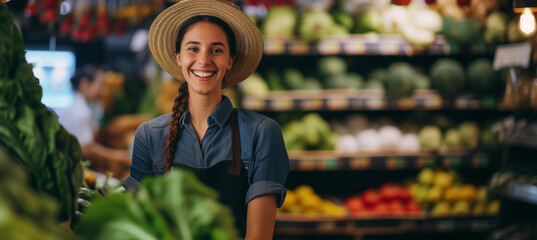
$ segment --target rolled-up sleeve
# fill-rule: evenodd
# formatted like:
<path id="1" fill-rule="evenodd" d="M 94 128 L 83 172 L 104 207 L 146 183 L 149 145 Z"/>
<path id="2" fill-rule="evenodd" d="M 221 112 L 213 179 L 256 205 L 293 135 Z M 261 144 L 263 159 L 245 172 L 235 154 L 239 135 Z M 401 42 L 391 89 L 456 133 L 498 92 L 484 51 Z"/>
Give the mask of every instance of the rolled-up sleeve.
<path id="1" fill-rule="evenodd" d="M 148 135 L 147 123 L 142 123 L 137 129 L 135 135 L 133 146 L 133 152 L 132 161 L 130 167 L 130 177 L 139 182 L 145 177 L 152 174 L 153 164 L 153 160 L 151 156 L 147 137 Z"/>
<path id="2" fill-rule="evenodd" d="M 130 176 L 128 176 L 123 180 L 122 185 L 122 187 L 128 190 L 137 191 L 140 185 L 140 183 L 136 180 Z"/>
<path id="3" fill-rule="evenodd" d="M 254 137 L 253 150 L 253 160 L 251 164 L 250 174 L 249 179 L 251 183 L 246 195 L 246 205 L 254 198 L 265 195 L 277 195 L 277 206 L 280 207 L 282 205 L 286 195 L 285 182 L 289 172 L 289 160 L 283 139 L 281 129 L 277 122 L 270 118 L 266 118 L 258 124 Z"/>

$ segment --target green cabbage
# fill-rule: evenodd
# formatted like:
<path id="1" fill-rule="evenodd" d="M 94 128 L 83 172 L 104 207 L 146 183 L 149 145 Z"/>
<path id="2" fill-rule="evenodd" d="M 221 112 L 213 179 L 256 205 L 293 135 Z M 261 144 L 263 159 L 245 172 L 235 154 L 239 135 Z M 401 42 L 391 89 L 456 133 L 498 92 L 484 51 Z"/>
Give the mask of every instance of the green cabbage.
<path id="1" fill-rule="evenodd" d="M 324 11 L 320 10 L 310 10 L 303 15 L 298 28 L 298 32 L 301 37 L 306 40 L 314 42 L 319 41 L 326 37 L 330 35 L 335 23 L 331 15 Z"/>
<path id="2" fill-rule="evenodd" d="M 290 37 L 294 35 L 295 27 L 297 21 L 297 17 L 294 9 L 289 6 L 277 6 L 270 8 L 264 21 L 262 25 L 261 30 L 264 35 L 268 37 Z"/>

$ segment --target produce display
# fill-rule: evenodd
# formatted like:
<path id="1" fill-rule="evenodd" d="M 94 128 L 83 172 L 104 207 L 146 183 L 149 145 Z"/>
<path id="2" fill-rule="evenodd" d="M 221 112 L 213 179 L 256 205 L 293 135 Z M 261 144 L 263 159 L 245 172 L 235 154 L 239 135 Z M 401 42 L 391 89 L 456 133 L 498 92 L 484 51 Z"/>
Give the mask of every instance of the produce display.
<path id="1" fill-rule="evenodd" d="M 128 191 L 109 195 L 103 199 L 97 199 L 85 211 L 84 215 L 74 227 L 74 231 L 80 239 L 205 239 L 212 239 L 225 240 L 238 239 L 238 233 L 234 225 L 234 220 L 230 208 L 218 202 L 218 194 L 199 181 L 194 174 L 186 170 L 177 169 L 164 176 L 143 179 L 139 189 L 135 192 Z"/>
<path id="2" fill-rule="evenodd" d="M 447 170 L 428 168 L 424 168 L 418 172 L 416 177 L 404 183 L 390 182 L 383 183 L 378 187 L 370 187 L 358 193 L 339 199 L 335 197 L 327 198 L 317 195 L 310 185 L 302 185 L 292 190 L 288 190 L 286 199 L 279 212 L 300 216 L 313 216 L 352 217 L 405 216 L 447 217 L 452 216 L 496 216 L 499 211 L 499 203 L 498 196 L 493 195 L 485 184 L 479 186 L 464 182 L 460 174 L 452 169 Z"/>
<path id="3" fill-rule="evenodd" d="M 282 130 L 287 149 L 289 151 L 318 150 L 333 150 L 337 153 L 347 154 L 368 153 L 418 153 L 422 151 L 439 152 L 467 151 L 478 149 L 486 151 L 498 149 L 499 145 L 499 135 L 489 127 L 481 127 L 476 121 L 463 121 L 458 124 L 444 115 L 438 115 L 435 119 L 424 121 L 411 118 L 398 122 L 386 118 L 370 119 L 360 114 L 351 114 L 343 119 L 331 119 L 329 122 L 316 113 L 309 113 L 299 119 L 292 120 L 282 125 Z"/>
<path id="4" fill-rule="evenodd" d="M 311 113 L 306 115 L 299 120 L 294 120 L 282 126 L 282 131 L 285 144 L 288 151 L 301 150 L 332 150 L 337 142 L 339 135 L 331 132 L 329 123 L 324 120 L 318 113 Z"/>
<path id="5" fill-rule="evenodd" d="M 279 212 L 300 216 L 359 217 L 384 216 L 418 216 L 437 217 L 460 216 L 494 216 L 498 214 L 499 208 L 499 201 L 497 196 L 493 196 L 486 185 L 478 186 L 464 182 L 459 173 L 452 169 L 448 170 L 425 168 L 420 170 L 415 178 L 404 183 L 387 182 L 377 187 L 370 187 L 361 192 L 341 199 L 334 198 L 330 200 L 317 195 L 310 185 L 302 185 L 292 190 L 288 190 L 286 199 Z"/>
<path id="6" fill-rule="evenodd" d="M 478 186 L 462 182 L 458 173 L 453 170 L 446 171 L 438 169 L 424 168 L 419 172 L 415 183 L 410 186 L 410 192 L 414 200 L 427 210 L 431 216 L 462 215 L 497 215 L 499 211 L 499 200 L 488 196 L 488 190 L 486 185 Z"/>
<path id="7" fill-rule="evenodd" d="M 459 93 L 464 90 L 466 82 L 464 71 L 464 69 L 460 63 L 452 59 L 447 58 L 443 58 L 436 61 L 432 66 L 430 70 L 430 74 L 433 85 L 441 94 L 448 96 L 453 96 Z"/>
<path id="8" fill-rule="evenodd" d="M 345 205 L 349 211 L 354 216 L 385 215 L 405 215 L 420 214 L 422 211 L 421 206 L 412 199 L 408 188 L 396 183 L 385 183 L 379 188 L 371 188 L 367 189 L 362 193 L 351 196 L 345 199 Z"/>
<path id="9" fill-rule="evenodd" d="M 289 6 L 276 6 L 269 9 L 260 29 L 263 35 L 267 36 L 276 37 L 289 37 L 293 36 L 294 30 L 297 20 L 295 9 Z"/>
<path id="10" fill-rule="evenodd" d="M 38 192 L 49 196 L 60 202 L 60 219 L 64 221 L 70 219 L 76 208 L 76 198 L 78 190 L 82 183 L 81 150 L 77 140 L 60 125 L 54 113 L 41 103 L 42 89 L 32 72 L 32 66 L 26 62 L 22 38 L 12 19 L 11 15 L 4 4 L 0 4 L 0 56 L 0 108 L 0 142 L 14 153 L 29 173 L 32 187 Z"/>
<path id="11" fill-rule="evenodd" d="M 149 1 L 147 0 L 134 2 L 114 1 L 72 1 L 72 2 L 60 0 L 29 0 L 24 10 L 25 17 L 39 19 L 39 23 L 48 27 L 49 31 L 54 32 L 57 28 L 62 36 L 68 36 L 74 41 L 86 43 L 101 38 L 105 37 L 112 33 L 122 36 L 126 34 L 127 30 L 133 29 L 144 20 L 163 8 L 163 1 Z"/>
<path id="12" fill-rule="evenodd" d="M 384 91 L 389 98 L 402 99 L 410 97 L 418 90 L 434 89 L 442 96 L 446 98 L 453 98 L 470 92 L 475 95 L 497 97 L 505 85 L 505 76 L 500 72 L 493 70 L 491 60 L 484 58 L 478 58 L 470 62 L 467 66 L 463 66 L 459 61 L 453 58 L 443 57 L 435 60 L 428 71 L 423 71 L 420 65 L 413 66 L 406 61 L 398 61 L 391 63 L 384 68 L 377 68 L 367 72 L 358 72 L 351 70 L 346 60 L 339 56 L 326 56 L 318 58 L 316 72 L 308 72 L 289 66 L 278 69 L 271 67 L 263 71 L 259 71 L 251 75 L 248 80 L 242 83 L 240 89 L 244 95 L 255 98 L 264 98 L 271 92 L 279 92 L 287 90 L 312 90 L 335 89 L 379 90 Z"/>
<path id="13" fill-rule="evenodd" d="M 323 216 L 334 217 L 343 217 L 347 216 L 347 210 L 342 206 L 337 204 L 333 201 L 327 198 L 323 198 L 315 193 L 314 189 L 310 186 L 306 185 L 302 185 L 292 190 L 288 189 L 286 194 L 286 198 L 281 208 L 277 209 L 279 213 L 288 213 L 298 215 L 303 215 L 313 217 Z"/>
<path id="14" fill-rule="evenodd" d="M 450 112 L 420 112 L 428 117 L 404 113 L 399 115 L 388 112 L 357 113 L 343 107 L 339 113 L 332 113 L 327 101 L 322 102 L 324 112 L 310 112 L 302 103 L 317 104 L 315 96 L 333 97 L 336 101 L 339 93 L 355 94 L 396 104 L 429 94 L 443 101 L 441 108 L 467 96 L 477 99 L 498 99 L 509 78 L 493 69 L 490 56 L 425 55 L 410 59 L 410 55 L 380 60 L 369 68 L 369 53 L 355 56 L 344 48 L 336 54 L 316 53 L 325 42 L 344 45 L 349 38 L 367 39 L 364 48 L 382 48 L 374 39 L 398 39 L 393 45 L 408 50 L 402 39 L 409 43 L 414 54 L 434 48 L 439 41 L 443 48 L 462 49 L 525 41 L 517 28 L 516 20 L 511 12 L 500 12 L 505 8 L 500 0 L 370 1 L 264 1 L 264 11 L 249 12 L 266 39 L 286 42 L 284 54 L 293 55 L 303 47 L 312 47 L 313 61 L 306 67 L 288 60 L 272 64 L 270 59 L 237 87 L 243 97 L 271 103 L 275 97 L 287 100 L 295 111 L 299 104 L 304 112 L 274 113 L 281 126 L 286 147 L 291 157 L 305 154 L 291 171 L 303 171 L 298 176 L 324 171 L 329 174 L 360 177 L 361 171 L 381 175 L 416 170 L 412 180 L 382 179 L 354 192 L 324 196 L 314 182 L 292 182 L 296 188 L 289 190 L 277 216 L 310 223 L 327 219 L 351 223 L 373 219 L 417 219 L 418 225 L 429 220 L 484 218 L 498 216 L 499 198 L 514 183 L 535 184 L 534 168 L 508 169 L 495 173 L 487 186 L 466 182 L 459 171 L 431 166 L 443 160 L 454 162 L 450 167 L 491 168 L 493 159 L 485 157 L 486 163 L 463 164 L 457 161 L 481 160 L 481 151 L 500 152 L 499 135 L 489 124 L 490 118 L 475 119 Z M 0 3 L 0 23 L 0 37 L 0 60 L 0 180 L 0 213 L 0 229 L 8 236 L 27 236 L 34 239 L 238 239 L 230 210 L 218 202 L 218 195 L 198 181 L 191 173 L 180 170 L 164 176 L 144 180 L 138 192 L 98 188 L 95 174 L 81 169 L 79 144 L 58 123 L 53 113 L 40 103 L 42 91 L 25 60 L 21 37 L 4 5 Z M 78 42 L 89 42 L 113 33 L 121 35 L 162 8 L 163 1 L 119 1 L 115 9 L 110 3 L 82 1 L 64 14 L 66 1 L 29 0 L 24 14 Z M 138 115 L 127 115 L 109 122 L 101 137 L 106 145 L 119 148 L 131 148 L 133 135 L 139 123 L 170 111 L 180 83 L 171 79 L 163 79 L 162 69 L 158 68 L 138 108 Z M 106 83 L 109 89 L 104 100 L 106 111 L 114 111 L 128 104 L 120 99 L 126 79 L 123 73 L 107 72 Z M 238 108 L 235 88 L 223 91 Z M 57 225 L 69 219 L 76 236 Z M 392 105 L 381 110 L 414 110 Z M 315 97 L 303 102 L 291 101 L 306 95 Z M 333 182 L 327 177 L 328 184 L 354 184 L 350 182 Z M 381 158 L 383 167 L 373 167 L 375 161 Z M 242 1 L 237 3 L 243 7 L 254 1 Z M 355 58 L 367 59 L 358 66 Z M 23 163 L 21 170 L 13 162 Z"/>
<path id="15" fill-rule="evenodd" d="M 374 1 L 363 3 L 356 3 L 349 1 L 338 0 L 336 1 L 318 1 L 323 3 L 296 3 L 292 1 L 279 1 L 259 2 L 259 6 L 251 6 L 252 1 L 245 1 L 239 4 L 258 26 L 263 35 L 269 38 L 287 38 L 298 37 L 306 41 L 317 42 L 327 38 L 343 38 L 353 34 L 395 34 L 400 35 L 417 50 L 424 50 L 434 42 L 437 34 L 443 34 L 451 42 L 462 44 L 473 44 L 479 40 L 491 44 L 525 41 L 524 37 L 518 32 L 515 17 L 499 11 L 504 2 L 497 0 L 487 0 L 461 1 L 469 4 L 459 4 L 453 0 L 427 1 Z M 78 42 L 86 42 L 105 37 L 112 33 L 123 36 L 129 31 L 133 31 L 136 26 L 165 7 L 164 1 L 89 1 L 67 2 L 59 0 L 30 0 L 24 10 L 25 17 L 37 19 L 40 24 L 47 26 L 50 32 L 58 31 L 61 36 L 67 36 Z M 262 9 L 251 11 L 252 7 Z"/>
<path id="16" fill-rule="evenodd" d="M 524 37 L 516 30 L 516 21 L 515 16 L 500 12 L 503 2 L 498 0 L 489 0 L 459 1 L 450 0 L 428 1 L 383 1 L 357 2 L 340 0 L 336 1 L 323 1 L 328 4 L 313 3 L 309 4 L 281 1 L 265 5 L 266 15 L 251 14 L 253 20 L 258 21 L 263 35 L 269 38 L 290 38 L 295 36 L 307 41 L 316 42 L 329 38 L 342 37 L 347 37 L 351 34 L 395 34 L 400 35 L 417 50 L 424 50 L 434 42 L 437 34 L 445 35 L 448 41 L 462 45 L 473 44 L 480 41 L 490 44 L 524 41 Z"/>

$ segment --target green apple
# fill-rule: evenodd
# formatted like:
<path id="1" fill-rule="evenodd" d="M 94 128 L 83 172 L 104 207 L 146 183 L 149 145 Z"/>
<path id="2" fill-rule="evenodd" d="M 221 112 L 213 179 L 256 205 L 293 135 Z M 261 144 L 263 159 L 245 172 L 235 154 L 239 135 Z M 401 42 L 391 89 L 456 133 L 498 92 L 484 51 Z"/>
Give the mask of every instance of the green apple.
<path id="1" fill-rule="evenodd" d="M 438 202 L 442 199 L 442 195 L 443 189 L 438 186 L 434 185 L 436 186 L 434 186 L 428 190 L 427 197 L 427 201 L 432 202 Z"/>
<path id="2" fill-rule="evenodd" d="M 419 183 L 429 185 L 433 184 L 435 175 L 434 171 L 430 168 L 425 168 L 421 170 L 418 175 L 418 179 Z"/>
<path id="3" fill-rule="evenodd" d="M 444 171 L 437 171 L 434 175 L 434 184 L 444 189 L 451 186 L 453 183 L 453 176 L 450 174 Z"/>
<path id="4" fill-rule="evenodd" d="M 469 215 L 470 213 L 470 205 L 469 201 L 465 200 L 460 200 L 456 202 L 455 202 L 452 209 L 451 210 L 452 213 L 458 215 Z"/>
<path id="5" fill-rule="evenodd" d="M 434 216 L 446 215 L 450 213 L 450 205 L 449 203 L 445 201 L 441 201 L 441 202 L 436 203 L 430 213 L 433 217 Z"/>

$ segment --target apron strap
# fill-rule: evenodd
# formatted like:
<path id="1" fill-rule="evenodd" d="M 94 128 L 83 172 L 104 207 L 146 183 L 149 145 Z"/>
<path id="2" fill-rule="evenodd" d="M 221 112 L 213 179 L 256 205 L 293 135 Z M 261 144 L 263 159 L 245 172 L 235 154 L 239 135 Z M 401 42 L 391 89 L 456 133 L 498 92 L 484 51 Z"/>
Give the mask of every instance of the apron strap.
<path id="1" fill-rule="evenodd" d="M 228 175 L 237 176 L 241 176 L 241 161 L 240 157 L 241 152 L 240 143 L 240 135 L 239 130 L 236 110 L 234 109 L 233 108 L 232 115 L 232 164 L 227 166 L 227 171 Z"/>

